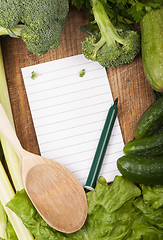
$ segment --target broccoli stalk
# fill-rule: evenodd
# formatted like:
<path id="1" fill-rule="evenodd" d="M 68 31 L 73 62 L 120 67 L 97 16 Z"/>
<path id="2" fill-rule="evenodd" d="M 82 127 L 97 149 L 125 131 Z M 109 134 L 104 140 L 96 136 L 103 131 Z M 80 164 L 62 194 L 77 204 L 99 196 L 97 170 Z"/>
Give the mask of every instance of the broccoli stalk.
<path id="1" fill-rule="evenodd" d="M 101 2 L 97 0 L 92 0 L 92 9 L 94 17 L 99 29 L 99 32 L 85 39 L 82 43 L 82 51 L 85 57 L 94 61 L 98 61 L 102 66 L 107 67 L 115 67 L 132 62 L 135 57 L 140 51 L 140 38 L 139 34 L 135 31 L 129 30 L 124 30 L 116 29 L 111 22 Z"/>
<path id="2" fill-rule="evenodd" d="M 18 24 L 18 25 L 9 30 L 10 29 L 3 28 L 5 27 L 0 26 L 0 36 L 7 35 L 11 36 L 12 37 L 16 37 L 20 36 L 21 31 L 24 27 L 24 25 L 20 24 Z"/>

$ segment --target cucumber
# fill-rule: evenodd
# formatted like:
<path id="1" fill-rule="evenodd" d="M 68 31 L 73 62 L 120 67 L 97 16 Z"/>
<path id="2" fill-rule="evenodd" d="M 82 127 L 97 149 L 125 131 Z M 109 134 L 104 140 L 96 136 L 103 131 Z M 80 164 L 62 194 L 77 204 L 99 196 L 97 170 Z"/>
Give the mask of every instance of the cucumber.
<path id="1" fill-rule="evenodd" d="M 163 156 L 147 157 L 139 156 L 135 156 L 125 155 L 118 159 L 117 164 L 117 166 L 121 174 L 130 180 L 136 183 L 142 184 L 153 185 L 163 185 Z"/>
<path id="2" fill-rule="evenodd" d="M 139 139 L 150 136 L 158 129 L 163 125 L 163 97 L 160 97 L 156 102 L 152 103 L 144 113 L 143 113 L 138 122 L 135 131 L 135 139 Z"/>
<path id="3" fill-rule="evenodd" d="M 143 18 L 140 23 L 141 31 L 141 41 L 142 59 L 144 72 L 147 80 L 153 89 L 159 92 L 163 92 L 163 5 L 160 9 L 156 10 L 152 10 L 146 14 Z"/>
<path id="4" fill-rule="evenodd" d="M 150 156 L 163 155 L 163 132 L 160 133 L 149 137 L 147 137 L 142 139 L 134 140 L 130 141 L 125 145 L 123 150 L 124 154 L 134 155 L 139 156 L 139 155 L 146 156 L 146 155 Z"/>

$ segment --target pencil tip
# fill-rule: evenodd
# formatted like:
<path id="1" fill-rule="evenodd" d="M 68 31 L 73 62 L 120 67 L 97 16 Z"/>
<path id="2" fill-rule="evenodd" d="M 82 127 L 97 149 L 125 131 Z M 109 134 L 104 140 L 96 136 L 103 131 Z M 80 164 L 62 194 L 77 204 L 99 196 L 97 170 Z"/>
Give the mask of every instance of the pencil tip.
<path id="1" fill-rule="evenodd" d="M 118 98 L 116 98 L 114 102 L 114 105 L 117 105 L 118 101 Z"/>

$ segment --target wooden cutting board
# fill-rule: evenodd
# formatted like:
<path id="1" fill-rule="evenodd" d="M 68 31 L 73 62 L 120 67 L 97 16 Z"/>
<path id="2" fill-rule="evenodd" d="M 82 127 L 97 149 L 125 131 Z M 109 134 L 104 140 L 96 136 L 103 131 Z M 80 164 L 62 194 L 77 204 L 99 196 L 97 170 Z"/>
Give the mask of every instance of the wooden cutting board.
<path id="1" fill-rule="evenodd" d="M 17 135 L 25 149 L 34 153 L 40 153 L 30 111 L 23 80 L 21 73 L 21 68 L 28 66 L 74 55 L 81 54 L 81 41 L 87 36 L 80 31 L 80 26 L 84 25 L 89 21 L 86 13 L 71 9 L 68 16 L 67 23 L 63 31 L 61 43 L 57 49 L 50 51 L 42 56 L 37 56 L 29 52 L 21 39 L 16 39 L 8 37 L 2 38 L 2 48 L 9 92 L 16 129 Z M 132 63 L 118 68 L 107 68 L 108 77 L 114 100 L 117 96 L 119 100 L 118 107 L 118 116 L 124 140 L 125 143 L 133 138 L 136 125 L 141 115 L 153 101 L 152 89 L 148 84 L 145 78 L 142 65 L 141 54 Z"/>

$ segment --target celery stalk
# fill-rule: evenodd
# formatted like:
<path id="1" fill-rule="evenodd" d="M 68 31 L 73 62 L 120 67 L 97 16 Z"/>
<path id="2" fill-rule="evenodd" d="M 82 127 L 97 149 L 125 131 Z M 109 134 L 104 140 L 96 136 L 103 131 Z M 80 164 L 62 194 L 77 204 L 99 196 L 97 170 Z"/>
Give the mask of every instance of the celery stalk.
<path id="1" fill-rule="evenodd" d="M 0 203 L 0 238 L 5 239 L 7 239 L 6 229 L 7 225 L 7 218 L 6 214 L 4 210 L 4 208 L 1 202 Z"/>
<path id="2" fill-rule="evenodd" d="M 26 228 L 23 224 L 20 218 L 12 211 L 5 205 L 13 198 L 15 194 L 13 189 L 8 178 L 6 173 L 3 167 L 1 161 L 0 163 L 0 194 L 1 192 L 0 199 L 2 204 L 9 219 L 12 225 L 19 240 L 33 240 L 33 236 L 32 235 Z"/>
<path id="3" fill-rule="evenodd" d="M 32 240 L 34 239 L 32 235 L 26 228 L 23 224 L 19 217 L 16 216 L 16 214 L 6 207 L 6 204 L 14 197 L 15 193 L 12 187 L 5 171 L 3 167 L 1 161 L 0 164 L 0 200 L 3 206 L 14 229 L 19 240 Z M 2 135 L 1 138 L 1 142 L 6 161 L 15 187 L 16 191 L 21 190 L 23 187 L 20 170 L 19 162 L 18 158 L 16 154 L 10 145 L 5 139 Z M 1 48 L 1 44 L 0 47 L 0 101 L 13 127 L 14 127 L 14 124 L 10 102 L 7 85 L 4 67 L 2 53 Z"/>
<path id="4" fill-rule="evenodd" d="M 7 141 L 3 136 L 0 136 L 3 150 L 11 176 L 14 185 L 16 190 L 17 191 L 21 190 L 23 187 L 20 170 L 19 160 L 15 152 Z M 10 102 L 7 85 L 4 67 L 2 54 L 1 47 L 0 45 L 0 101 L 7 115 L 9 120 L 14 128 L 14 124 L 11 107 Z"/>

